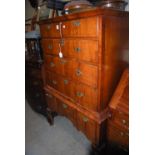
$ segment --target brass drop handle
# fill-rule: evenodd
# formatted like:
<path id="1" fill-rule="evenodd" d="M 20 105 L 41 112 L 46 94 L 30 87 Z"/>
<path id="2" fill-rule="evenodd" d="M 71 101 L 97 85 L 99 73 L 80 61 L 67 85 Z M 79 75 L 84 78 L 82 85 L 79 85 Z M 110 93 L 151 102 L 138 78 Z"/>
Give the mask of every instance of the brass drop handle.
<path id="1" fill-rule="evenodd" d="M 73 25 L 76 26 L 80 26 L 80 21 L 73 21 Z"/>
<path id="2" fill-rule="evenodd" d="M 77 69 L 76 71 L 76 75 L 79 76 L 83 75 L 82 74 L 82 71 L 81 73 L 80 69 Z"/>
<path id="3" fill-rule="evenodd" d="M 64 39 L 61 39 L 60 41 L 60 45 L 63 46 L 64 46 Z"/>
<path id="4" fill-rule="evenodd" d="M 51 25 L 47 25 L 47 29 L 48 31 L 51 27 Z"/>
<path id="5" fill-rule="evenodd" d="M 35 97 L 39 97 L 40 95 L 41 94 L 37 93 L 36 92 Z"/>
<path id="6" fill-rule="evenodd" d="M 119 135 L 124 136 L 124 133 L 122 132 L 119 133 L 121 134 Z"/>
<path id="7" fill-rule="evenodd" d="M 68 80 L 66 78 L 64 81 L 64 84 L 68 85 L 66 84 L 68 84 Z"/>
<path id="8" fill-rule="evenodd" d="M 49 44 L 48 47 L 48 49 L 52 50 L 50 49 L 52 49 L 52 45 Z"/>
<path id="9" fill-rule="evenodd" d="M 55 86 L 57 83 L 57 81 L 53 80 L 52 81 L 52 82 Z"/>
<path id="10" fill-rule="evenodd" d="M 77 96 L 79 97 L 83 97 L 84 95 L 85 94 L 81 92 L 77 92 Z"/>
<path id="11" fill-rule="evenodd" d="M 85 123 L 89 121 L 89 119 L 85 117 L 83 117 L 83 120 Z"/>
<path id="12" fill-rule="evenodd" d="M 66 104 L 62 104 L 62 105 L 65 110 L 68 106 Z"/>
<path id="13" fill-rule="evenodd" d="M 126 124 L 126 120 L 123 119 L 122 122 L 124 124 Z"/>
<path id="14" fill-rule="evenodd" d="M 76 47 L 75 50 L 76 52 L 80 52 L 81 51 L 80 47 Z"/>
<path id="15" fill-rule="evenodd" d="M 52 61 L 50 64 L 51 67 L 54 67 L 55 65 Z"/>
<path id="16" fill-rule="evenodd" d="M 60 59 L 60 63 L 63 64 L 64 64 L 68 61 L 64 59 Z"/>
<path id="17" fill-rule="evenodd" d="M 52 98 L 52 95 L 51 95 L 47 93 L 45 95 L 50 98 Z"/>

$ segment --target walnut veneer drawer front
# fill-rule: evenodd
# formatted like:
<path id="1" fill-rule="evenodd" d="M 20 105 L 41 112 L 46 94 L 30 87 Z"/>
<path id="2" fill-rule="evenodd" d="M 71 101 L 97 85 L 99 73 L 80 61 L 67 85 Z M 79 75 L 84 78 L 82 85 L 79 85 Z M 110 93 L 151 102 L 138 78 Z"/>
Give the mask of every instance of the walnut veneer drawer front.
<path id="1" fill-rule="evenodd" d="M 95 143 L 96 135 L 96 123 L 85 115 L 79 112 L 77 112 L 77 123 L 78 129 L 84 133 L 88 138 L 89 139 L 93 142 Z"/>
<path id="2" fill-rule="evenodd" d="M 94 63 L 97 63 L 98 61 L 98 41 L 94 40 L 82 39 L 64 39 L 61 41 L 58 39 L 43 39 L 42 41 L 42 45 L 43 49 L 46 54 L 54 54 L 58 55 L 60 50 L 59 44 L 61 43 L 62 47 L 61 47 L 63 55 L 66 57 L 73 57 L 77 59 Z"/>
<path id="3" fill-rule="evenodd" d="M 59 24 L 60 23 L 53 23 L 51 24 L 41 24 L 40 26 L 41 36 L 46 38 L 47 36 L 47 38 L 50 37 L 60 37 Z"/>
<path id="4" fill-rule="evenodd" d="M 89 17 L 91 18 L 86 18 L 74 20 L 68 21 L 62 23 L 62 33 L 63 37 L 97 37 L 98 33 L 98 17 Z"/>
<path id="5" fill-rule="evenodd" d="M 46 72 L 46 80 L 47 84 L 58 91 L 62 93 L 68 97 L 73 101 L 75 101 L 79 104 L 82 105 L 85 109 L 94 110 L 92 111 L 97 111 L 97 90 L 88 86 L 87 86 L 83 84 L 78 84 L 74 82 L 67 78 L 56 75 L 49 72 Z"/>
<path id="6" fill-rule="evenodd" d="M 70 80 L 70 79 L 63 77 L 53 74 L 49 73 L 51 72 L 46 72 L 46 81 L 47 85 L 51 86 L 53 88 L 62 93 L 68 97 L 70 97 L 73 102 L 75 99 L 75 83 Z"/>
<path id="7" fill-rule="evenodd" d="M 83 106 L 84 108 L 89 109 L 95 111 L 97 111 L 97 102 L 98 104 L 97 95 L 97 90 L 88 86 L 81 84 L 77 85 L 76 86 L 76 99 L 78 103 L 79 104 Z"/>
<path id="8" fill-rule="evenodd" d="M 45 95 L 46 95 L 46 99 L 48 106 L 51 110 L 52 111 L 56 112 L 57 110 L 57 105 L 56 98 L 52 95 L 46 92 Z"/>
<path id="9" fill-rule="evenodd" d="M 78 69 L 78 62 L 73 59 L 61 58 L 55 56 L 45 55 L 45 64 L 46 68 L 53 72 L 57 73 L 58 74 L 66 76 L 71 79 L 72 77 L 72 79 L 76 79 L 77 77 L 78 76 L 74 73 L 76 73 L 76 69 Z"/>
<path id="10" fill-rule="evenodd" d="M 123 129 L 124 128 L 118 128 L 118 126 L 111 121 L 111 123 L 109 120 L 108 125 L 107 135 L 110 142 L 111 141 L 114 143 L 128 147 L 129 143 L 129 133 L 128 131 Z"/>
<path id="11" fill-rule="evenodd" d="M 97 87 L 98 71 L 98 67 L 94 65 L 87 64 L 85 63 L 79 62 L 73 59 L 61 58 L 53 56 L 46 55 L 45 58 L 45 62 L 46 68 L 53 72 L 66 76 L 71 79 L 77 80 L 85 84 L 93 87 Z"/>
<path id="12" fill-rule="evenodd" d="M 126 114 L 122 112 L 115 112 L 113 117 L 112 120 L 120 126 L 121 126 L 127 129 L 129 128 L 129 115 Z"/>
<path id="13" fill-rule="evenodd" d="M 73 108 L 67 104 L 63 102 L 58 99 L 56 99 L 58 106 L 58 113 L 70 119 L 75 126 L 76 124 L 76 109 Z"/>

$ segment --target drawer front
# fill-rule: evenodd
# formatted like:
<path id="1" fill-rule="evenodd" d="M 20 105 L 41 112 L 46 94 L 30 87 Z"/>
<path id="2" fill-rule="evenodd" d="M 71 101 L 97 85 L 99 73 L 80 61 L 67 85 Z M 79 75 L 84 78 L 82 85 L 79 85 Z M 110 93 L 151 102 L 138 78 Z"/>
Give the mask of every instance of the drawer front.
<path id="1" fill-rule="evenodd" d="M 57 99 L 58 108 L 58 112 L 59 114 L 64 116 L 68 118 L 70 120 L 71 120 L 74 125 L 76 125 L 76 110 L 70 106 L 61 101 Z"/>
<path id="2" fill-rule="evenodd" d="M 54 23 L 50 24 L 44 24 L 40 25 L 40 29 L 42 38 L 43 38 L 46 37 L 44 38 L 48 37 L 46 38 L 51 37 L 60 37 L 59 24 L 60 23 Z"/>
<path id="3" fill-rule="evenodd" d="M 57 105 L 56 98 L 52 95 L 46 92 L 45 94 L 46 98 L 46 103 L 47 101 L 48 106 L 51 110 L 52 111 L 56 112 L 57 110 Z"/>
<path id="4" fill-rule="evenodd" d="M 62 93 L 68 97 L 70 97 L 70 100 L 75 101 L 75 83 L 73 82 L 69 79 L 65 77 L 62 77 L 50 72 L 46 72 L 46 81 L 47 85 L 51 86 L 53 88 Z"/>
<path id="5" fill-rule="evenodd" d="M 86 18 L 82 19 L 74 20 L 63 22 L 62 27 L 62 33 L 63 37 L 97 37 L 98 33 L 98 17 L 92 17 L 90 18 Z"/>
<path id="6" fill-rule="evenodd" d="M 116 111 L 115 110 L 113 117 L 112 118 L 113 122 L 114 122 L 120 126 L 125 127 L 127 130 L 129 127 L 129 116 L 126 114 L 122 112 Z"/>
<path id="7" fill-rule="evenodd" d="M 85 85 L 80 84 L 76 86 L 76 96 L 77 102 L 85 108 L 88 109 L 95 111 L 99 110 L 97 108 L 98 103 L 97 96 L 97 90 L 93 88 L 89 87 Z"/>
<path id="8" fill-rule="evenodd" d="M 78 129 L 84 133 L 87 137 L 87 138 L 93 142 L 94 144 L 96 140 L 96 123 L 92 120 L 90 119 L 86 116 L 80 112 L 77 112 L 77 125 Z"/>
<path id="9" fill-rule="evenodd" d="M 129 134 L 127 130 L 119 128 L 118 127 L 114 122 L 110 121 L 108 123 L 108 128 L 107 132 L 108 140 L 111 142 L 115 143 L 119 145 L 124 145 L 122 146 L 128 147 L 129 143 Z"/>
<path id="10" fill-rule="evenodd" d="M 81 82 L 87 85 L 91 86 L 95 88 L 97 87 L 98 72 L 98 68 L 97 66 L 84 63 L 79 63 L 75 60 L 74 59 L 60 58 L 58 57 L 45 55 L 45 64 L 46 68 L 53 72 L 66 76 L 69 78 L 80 81 Z"/>
<path id="11" fill-rule="evenodd" d="M 80 60 L 87 61 L 95 63 L 99 62 L 98 61 L 98 41 L 92 40 L 76 39 L 64 39 L 63 42 L 62 47 L 62 51 L 64 55 L 64 56 L 68 57 L 72 57 L 76 58 Z"/>
<path id="12" fill-rule="evenodd" d="M 67 78 L 77 79 L 77 77 L 75 73 L 75 71 L 78 67 L 78 63 L 74 60 L 72 59 L 62 58 L 51 56 L 49 56 L 45 55 L 45 64 L 46 68 L 50 69 L 49 70 L 58 74 L 59 74 L 69 77 Z"/>
<path id="13" fill-rule="evenodd" d="M 60 48 L 59 44 L 61 44 L 61 46 L 62 52 L 65 57 L 72 57 L 77 59 L 94 63 L 97 63 L 98 61 L 98 41 L 94 40 L 75 39 L 64 39 L 61 41 L 58 39 L 43 39 L 42 42 L 42 47 L 45 53 L 48 54 L 53 54 L 58 56 L 59 54 Z"/>
<path id="14" fill-rule="evenodd" d="M 58 55 L 58 54 L 60 50 L 59 43 L 60 45 L 60 40 L 58 39 L 42 39 L 41 43 L 43 50 L 45 54 L 54 54 Z"/>
<path id="15" fill-rule="evenodd" d="M 79 81 L 87 85 L 91 86 L 95 88 L 97 87 L 98 71 L 98 67 L 96 66 L 83 63 L 79 63 L 79 67 L 78 68 L 77 67 L 75 71 L 76 77 Z"/>

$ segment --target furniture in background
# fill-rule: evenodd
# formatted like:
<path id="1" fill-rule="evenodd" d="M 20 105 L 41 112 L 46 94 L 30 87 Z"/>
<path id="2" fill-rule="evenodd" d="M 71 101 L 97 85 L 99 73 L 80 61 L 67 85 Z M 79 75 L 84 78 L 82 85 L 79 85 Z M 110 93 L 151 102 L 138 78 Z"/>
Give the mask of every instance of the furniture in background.
<path id="1" fill-rule="evenodd" d="M 109 114 L 108 107 L 109 102 L 113 94 L 123 72 L 128 66 L 128 16 L 128 12 L 105 9 L 94 9 L 92 10 L 53 18 L 53 19 L 39 21 L 41 33 L 41 42 L 43 50 L 44 60 L 44 88 L 46 95 L 46 100 L 51 113 L 55 112 L 66 117 L 71 120 L 73 124 L 77 127 L 77 129 L 84 133 L 92 143 L 93 148 L 102 148 L 106 141 L 106 120 Z"/>
<path id="2" fill-rule="evenodd" d="M 34 31 L 32 31 L 27 33 L 26 34 L 26 43 L 25 60 L 25 87 L 26 99 L 27 99 L 29 104 L 31 105 L 32 109 L 39 113 L 44 114 L 42 115 L 47 116 L 47 111 L 46 113 L 47 106 L 44 94 L 43 85 L 42 75 L 41 71 L 43 60 L 42 51 L 40 45 L 40 39 L 39 34 Z"/>
<path id="3" fill-rule="evenodd" d="M 129 73 L 128 69 L 126 69 L 123 74 L 117 87 L 113 95 L 109 105 L 111 113 L 111 117 L 108 119 L 107 132 L 107 137 L 108 143 L 114 147 L 121 148 L 126 151 L 128 152 L 129 150 Z"/>

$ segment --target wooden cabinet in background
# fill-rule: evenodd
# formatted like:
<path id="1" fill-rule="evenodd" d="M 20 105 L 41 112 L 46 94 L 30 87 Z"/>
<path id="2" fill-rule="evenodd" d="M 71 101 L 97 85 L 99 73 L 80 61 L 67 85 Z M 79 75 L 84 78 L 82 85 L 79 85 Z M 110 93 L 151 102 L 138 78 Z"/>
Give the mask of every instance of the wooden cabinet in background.
<path id="1" fill-rule="evenodd" d="M 107 112 L 108 104 L 119 81 L 124 69 L 128 67 L 128 12 L 119 11 L 107 9 L 97 9 L 78 13 L 76 13 L 42 21 L 39 21 L 42 39 L 41 41 L 45 60 L 44 67 L 44 87 L 46 94 L 54 96 L 55 99 L 50 102 L 48 97 L 49 108 L 70 119 L 78 129 L 84 133 L 90 140 L 94 146 L 101 146 L 105 141 L 105 132 L 106 134 L 105 125 L 106 125 L 105 121 L 107 117 Z M 58 108 L 54 108 L 56 104 Z"/>
<path id="2" fill-rule="evenodd" d="M 112 115 L 111 116 L 108 120 L 107 131 L 107 139 L 109 143 L 118 147 L 120 147 L 127 151 L 128 151 L 129 145 L 129 73 L 128 69 L 126 69 L 123 74 L 119 83 L 113 95 L 109 105 L 111 112 Z"/>

